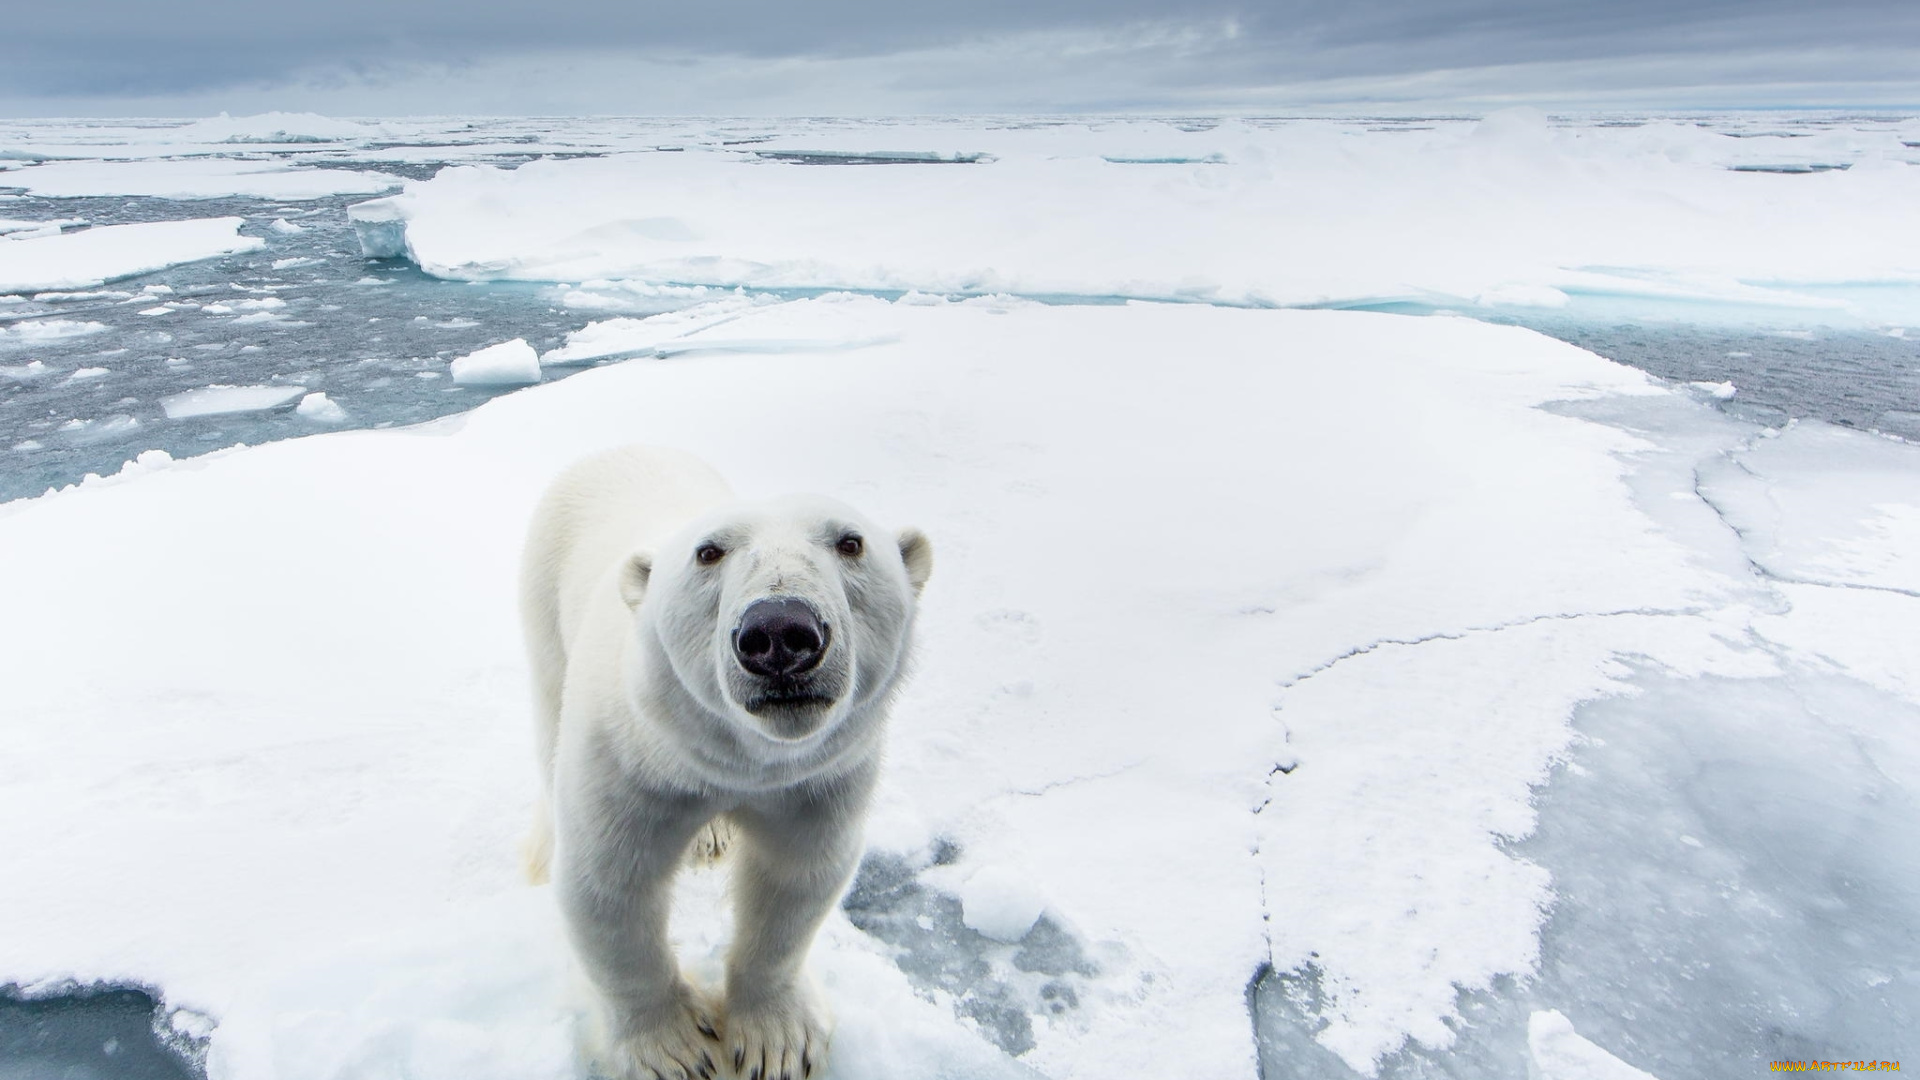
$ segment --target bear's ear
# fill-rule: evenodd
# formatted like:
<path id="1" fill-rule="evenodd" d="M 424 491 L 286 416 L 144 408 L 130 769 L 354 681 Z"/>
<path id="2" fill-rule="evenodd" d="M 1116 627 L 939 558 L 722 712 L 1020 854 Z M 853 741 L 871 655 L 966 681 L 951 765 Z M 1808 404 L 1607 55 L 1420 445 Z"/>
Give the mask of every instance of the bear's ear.
<path id="1" fill-rule="evenodd" d="M 653 563 L 652 554 L 645 552 L 637 552 L 630 557 L 621 569 L 619 586 L 622 597 L 630 609 L 638 607 L 644 597 L 646 588 L 650 579 Z"/>
<path id="2" fill-rule="evenodd" d="M 908 579 L 917 597 L 923 588 L 931 573 L 933 558 L 931 543 L 919 529 L 909 527 L 901 530 L 898 536 L 899 550 L 908 575 Z"/>

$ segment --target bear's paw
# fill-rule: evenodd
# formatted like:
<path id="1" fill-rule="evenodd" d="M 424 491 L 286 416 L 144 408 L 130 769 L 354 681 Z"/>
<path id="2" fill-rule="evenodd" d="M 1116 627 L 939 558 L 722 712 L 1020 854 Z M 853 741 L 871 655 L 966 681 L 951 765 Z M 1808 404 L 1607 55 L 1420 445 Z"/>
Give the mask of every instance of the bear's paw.
<path id="1" fill-rule="evenodd" d="M 654 1017 L 642 1016 L 629 1017 L 604 1059 L 605 1072 L 617 1080 L 711 1080 L 720 1075 L 718 1059 L 721 1055 L 719 1028 L 709 1009 L 696 999 L 680 1003 Z"/>
<path id="2" fill-rule="evenodd" d="M 807 1080 L 824 1066 L 830 1031 L 824 1015 L 798 994 L 746 1007 L 734 1006 L 728 1014 L 725 1031 L 726 1054 L 736 1080 Z"/>

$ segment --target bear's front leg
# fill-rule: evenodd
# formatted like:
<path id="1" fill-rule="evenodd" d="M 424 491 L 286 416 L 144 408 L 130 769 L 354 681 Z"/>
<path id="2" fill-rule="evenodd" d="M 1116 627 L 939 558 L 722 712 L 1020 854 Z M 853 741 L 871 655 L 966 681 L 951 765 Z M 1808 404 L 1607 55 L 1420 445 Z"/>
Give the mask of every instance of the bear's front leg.
<path id="1" fill-rule="evenodd" d="M 736 1076 L 748 1080 L 805 1080 L 824 1065 L 830 1032 L 829 1016 L 806 982 L 801 968 L 817 931 L 855 869 L 860 852 L 859 819 L 865 800 L 865 783 L 826 798 L 795 796 L 735 812 L 734 821 L 740 841 L 733 885 L 736 915 L 735 938 L 728 958 L 725 1051 Z"/>
<path id="2" fill-rule="evenodd" d="M 601 1000 L 591 1055 L 615 1080 L 706 1080 L 717 1075 L 721 1052 L 717 1011 L 682 976 L 666 932 L 672 883 L 692 834 L 703 819 L 691 808 L 663 804 L 637 808 L 631 800 L 617 808 L 577 804 L 564 809 L 554 881 L 573 948 Z"/>

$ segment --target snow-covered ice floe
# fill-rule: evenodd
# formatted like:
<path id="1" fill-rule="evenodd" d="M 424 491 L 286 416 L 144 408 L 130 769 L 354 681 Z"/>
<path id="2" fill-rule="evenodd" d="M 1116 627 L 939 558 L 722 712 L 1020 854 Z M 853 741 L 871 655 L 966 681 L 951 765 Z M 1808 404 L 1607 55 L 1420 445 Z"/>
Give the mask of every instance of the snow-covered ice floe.
<path id="1" fill-rule="evenodd" d="M 813 956 L 839 1017 L 832 1078 L 1255 1076 L 1248 984 L 1261 970 L 1316 972 L 1322 993 L 1316 1051 L 1363 1074 L 1404 1045 L 1452 1046 L 1460 997 L 1533 972 L 1555 882 L 1512 847 L 1535 828 L 1534 792 L 1573 751 L 1575 712 L 1603 701 L 1631 711 L 1645 672 L 1777 695 L 1785 673 L 1812 669 L 1909 704 L 1920 700 L 1914 543 L 1920 449 L 1804 424 L 1769 440 L 1637 372 L 1526 331 L 1458 319 L 1148 304 L 1060 307 L 997 298 L 930 304 L 835 296 L 676 321 L 677 337 L 606 335 L 668 358 L 600 367 L 414 430 L 331 433 L 183 462 L 144 461 L 123 475 L 0 509 L 8 694 L 0 772 L 0 982 L 131 980 L 216 1023 L 209 1061 L 214 1078 L 397 1075 L 530 1078 L 575 1076 L 572 981 L 548 893 L 517 882 L 515 849 L 536 785 L 513 585 L 524 522 L 545 480 L 577 455 L 638 438 L 694 450 L 750 494 L 820 489 L 930 532 L 941 558 L 924 605 L 920 670 L 896 711 L 889 766 L 869 831 L 870 861 L 958 903 L 957 933 L 1009 940 L 987 971 L 1023 1027 L 1014 1047 L 968 998 L 918 982 L 902 951 L 835 914 Z M 1539 1076 L 1634 1077 L 1632 1053 L 1592 1035 L 1586 1019 L 1541 1013 L 1519 1037 Z M 712 976 L 724 934 L 714 877 L 693 874 L 676 928 L 693 971 Z M 1917 736 L 1869 709 L 1846 721 L 1889 785 L 1907 786 Z M 1070 964 L 1033 962 L 1042 934 Z"/>
<path id="2" fill-rule="evenodd" d="M 739 152 L 633 153 L 581 160 L 539 160 L 515 169 L 458 167 L 351 210 L 368 255 L 409 257 L 430 273 L 456 279 L 568 281 L 604 278 L 661 284 L 1151 298 L 1278 306 L 1408 303 L 1481 309 L 1564 307 L 1572 300 L 1685 302 L 1734 312 L 1785 309 L 1842 321 L 1920 319 L 1920 259 L 1905 238 L 1920 233 L 1920 177 L 1896 131 L 1853 135 L 1829 152 L 1848 155 L 1850 170 L 1788 176 L 1730 170 L 1763 144 L 1806 143 L 1781 137 L 1735 138 L 1678 122 L 1627 128 L 1557 126 L 1528 109 L 1431 130 L 1365 135 L 1334 121 L 1269 126 L 1228 121 L 1201 133 L 1160 132 L 1161 154 L 1118 154 L 1140 135 L 1131 127 L 1068 126 L 1042 132 L 932 124 L 838 132 L 838 139 L 906 138 L 980 144 L 993 152 L 969 163 L 805 167 L 767 159 L 768 147 L 819 157 L 828 134 L 783 138 Z M 1875 299 L 1832 291 L 1869 282 L 1900 286 Z"/>
<path id="3" fill-rule="evenodd" d="M 379 172 L 302 167 L 280 160 L 191 158 L 172 160 L 113 161 L 54 161 L 9 172 L 6 183 L 45 197 L 110 196 L 142 196 L 183 200 L 246 197 L 292 201 L 318 199 L 336 195 L 375 194 L 399 186 L 400 178 Z"/>
<path id="4" fill-rule="evenodd" d="M 0 294 L 84 288 L 177 265 L 264 247 L 265 240 L 239 235 L 242 217 L 215 218 L 109 226 L 0 244 Z"/>
<path id="5" fill-rule="evenodd" d="M 248 386 L 216 385 L 168 396 L 159 401 L 168 420 L 204 416 L 257 411 L 279 407 L 305 394 L 305 387 L 264 385 Z"/>

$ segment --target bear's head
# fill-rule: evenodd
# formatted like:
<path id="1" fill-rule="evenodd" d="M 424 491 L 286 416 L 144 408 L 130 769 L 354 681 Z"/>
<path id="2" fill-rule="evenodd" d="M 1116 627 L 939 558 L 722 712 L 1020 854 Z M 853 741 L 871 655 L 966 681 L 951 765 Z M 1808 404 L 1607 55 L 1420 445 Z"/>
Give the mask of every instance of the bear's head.
<path id="1" fill-rule="evenodd" d="M 633 555 L 623 571 L 622 594 L 647 631 L 655 634 L 679 684 L 709 711 L 778 743 L 798 743 L 836 726 L 848 713 L 889 695 L 906 663 L 917 598 L 932 569 L 931 545 L 919 531 L 885 532 L 845 505 L 822 497 L 801 496 L 730 505 L 703 516 L 652 552 Z"/>

